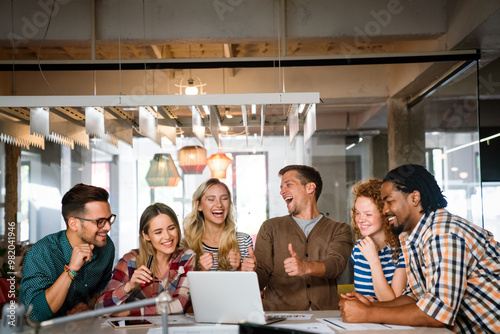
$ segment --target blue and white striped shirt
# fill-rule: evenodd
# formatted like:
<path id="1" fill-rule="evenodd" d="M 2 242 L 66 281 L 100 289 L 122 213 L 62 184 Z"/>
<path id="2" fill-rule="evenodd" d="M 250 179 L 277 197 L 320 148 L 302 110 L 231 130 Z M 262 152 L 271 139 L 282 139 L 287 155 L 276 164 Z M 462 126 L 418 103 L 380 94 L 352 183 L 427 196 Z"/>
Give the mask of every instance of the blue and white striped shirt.
<path id="1" fill-rule="evenodd" d="M 351 254 L 351 261 L 354 265 L 354 279 L 355 291 L 367 297 L 376 297 L 373 285 L 371 269 L 368 262 L 359 249 L 359 244 L 360 240 L 358 240 L 355 245 Z M 389 285 L 391 285 L 394 273 L 397 268 L 406 268 L 404 257 L 402 252 L 400 252 L 396 265 L 392 260 L 393 251 L 388 244 L 385 248 L 381 249 L 378 253 L 384 274 L 385 277 Z"/>

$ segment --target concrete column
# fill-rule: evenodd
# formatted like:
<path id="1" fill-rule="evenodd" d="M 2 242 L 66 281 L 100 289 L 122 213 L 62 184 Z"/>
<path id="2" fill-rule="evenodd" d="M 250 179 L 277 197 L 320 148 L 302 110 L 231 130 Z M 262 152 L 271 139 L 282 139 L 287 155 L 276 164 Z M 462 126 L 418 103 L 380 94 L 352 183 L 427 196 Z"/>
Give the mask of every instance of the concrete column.
<path id="1" fill-rule="evenodd" d="M 371 143 L 371 150 L 374 154 L 371 154 L 371 175 L 376 178 L 383 179 L 389 170 L 388 165 L 388 136 L 385 134 L 380 134 L 373 137 Z"/>
<path id="2" fill-rule="evenodd" d="M 407 108 L 407 104 L 403 100 L 391 99 L 387 102 L 388 113 L 387 117 L 388 125 L 388 146 L 389 170 L 401 165 L 410 163 L 414 164 L 425 165 L 425 114 L 422 112 L 413 112 Z"/>

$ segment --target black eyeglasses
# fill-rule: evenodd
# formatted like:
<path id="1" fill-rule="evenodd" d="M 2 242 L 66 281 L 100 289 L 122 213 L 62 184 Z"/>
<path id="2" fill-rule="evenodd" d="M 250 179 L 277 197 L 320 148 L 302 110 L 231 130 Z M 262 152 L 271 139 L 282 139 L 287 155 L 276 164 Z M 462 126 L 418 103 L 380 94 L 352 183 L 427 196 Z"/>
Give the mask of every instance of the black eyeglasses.
<path id="1" fill-rule="evenodd" d="M 110 217 L 106 218 L 92 219 L 88 219 L 76 217 L 75 218 L 80 220 L 92 222 L 96 223 L 97 227 L 100 228 L 104 227 L 107 221 L 108 222 L 109 222 L 111 226 L 115 221 L 116 217 L 115 213 L 114 215 L 113 213 Z"/>

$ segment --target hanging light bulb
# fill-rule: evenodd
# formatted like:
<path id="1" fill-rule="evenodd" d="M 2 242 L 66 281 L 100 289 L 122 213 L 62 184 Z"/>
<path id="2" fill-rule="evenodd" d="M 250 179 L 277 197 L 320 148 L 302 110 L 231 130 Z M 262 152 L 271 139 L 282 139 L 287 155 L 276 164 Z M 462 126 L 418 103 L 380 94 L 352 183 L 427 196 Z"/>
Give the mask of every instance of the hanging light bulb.
<path id="1" fill-rule="evenodd" d="M 194 84 L 194 80 L 190 77 L 188 80 L 188 85 L 185 89 L 185 94 L 188 95 L 197 95 L 198 93 L 198 89 Z"/>

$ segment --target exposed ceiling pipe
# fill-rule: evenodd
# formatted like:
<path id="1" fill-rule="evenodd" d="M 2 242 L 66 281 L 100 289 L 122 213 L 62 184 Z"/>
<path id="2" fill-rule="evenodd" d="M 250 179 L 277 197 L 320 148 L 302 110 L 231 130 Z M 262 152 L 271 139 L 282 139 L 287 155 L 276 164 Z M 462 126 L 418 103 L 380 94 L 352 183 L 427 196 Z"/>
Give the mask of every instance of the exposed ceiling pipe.
<path id="1" fill-rule="evenodd" d="M 199 69 L 222 68 L 260 68 L 287 67 L 326 66 L 367 65 L 394 64 L 464 61 L 480 60 L 480 52 L 476 50 L 461 50 L 459 51 L 409 53 L 355 55 L 342 55 L 315 57 L 311 56 L 301 57 L 286 57 L 279 59 L 272 57 L 227 58 L 181 59 L 165 59 L 161 60 L 155 59 L 125 60 L 127 61 L 105 60 L 86 61 L 78 60 L 64 60 L 40 61 L 40 65 L 44 71 L 59 70 L 69 71 L 74 70 L 116 70 L 120 69 L 127 70 L 162 69 Z M 16 71 L 39 71 L 38 62 L 16 60 Z M 12 71 L 12 61 L 0 61 L 0 71 Z"/>

